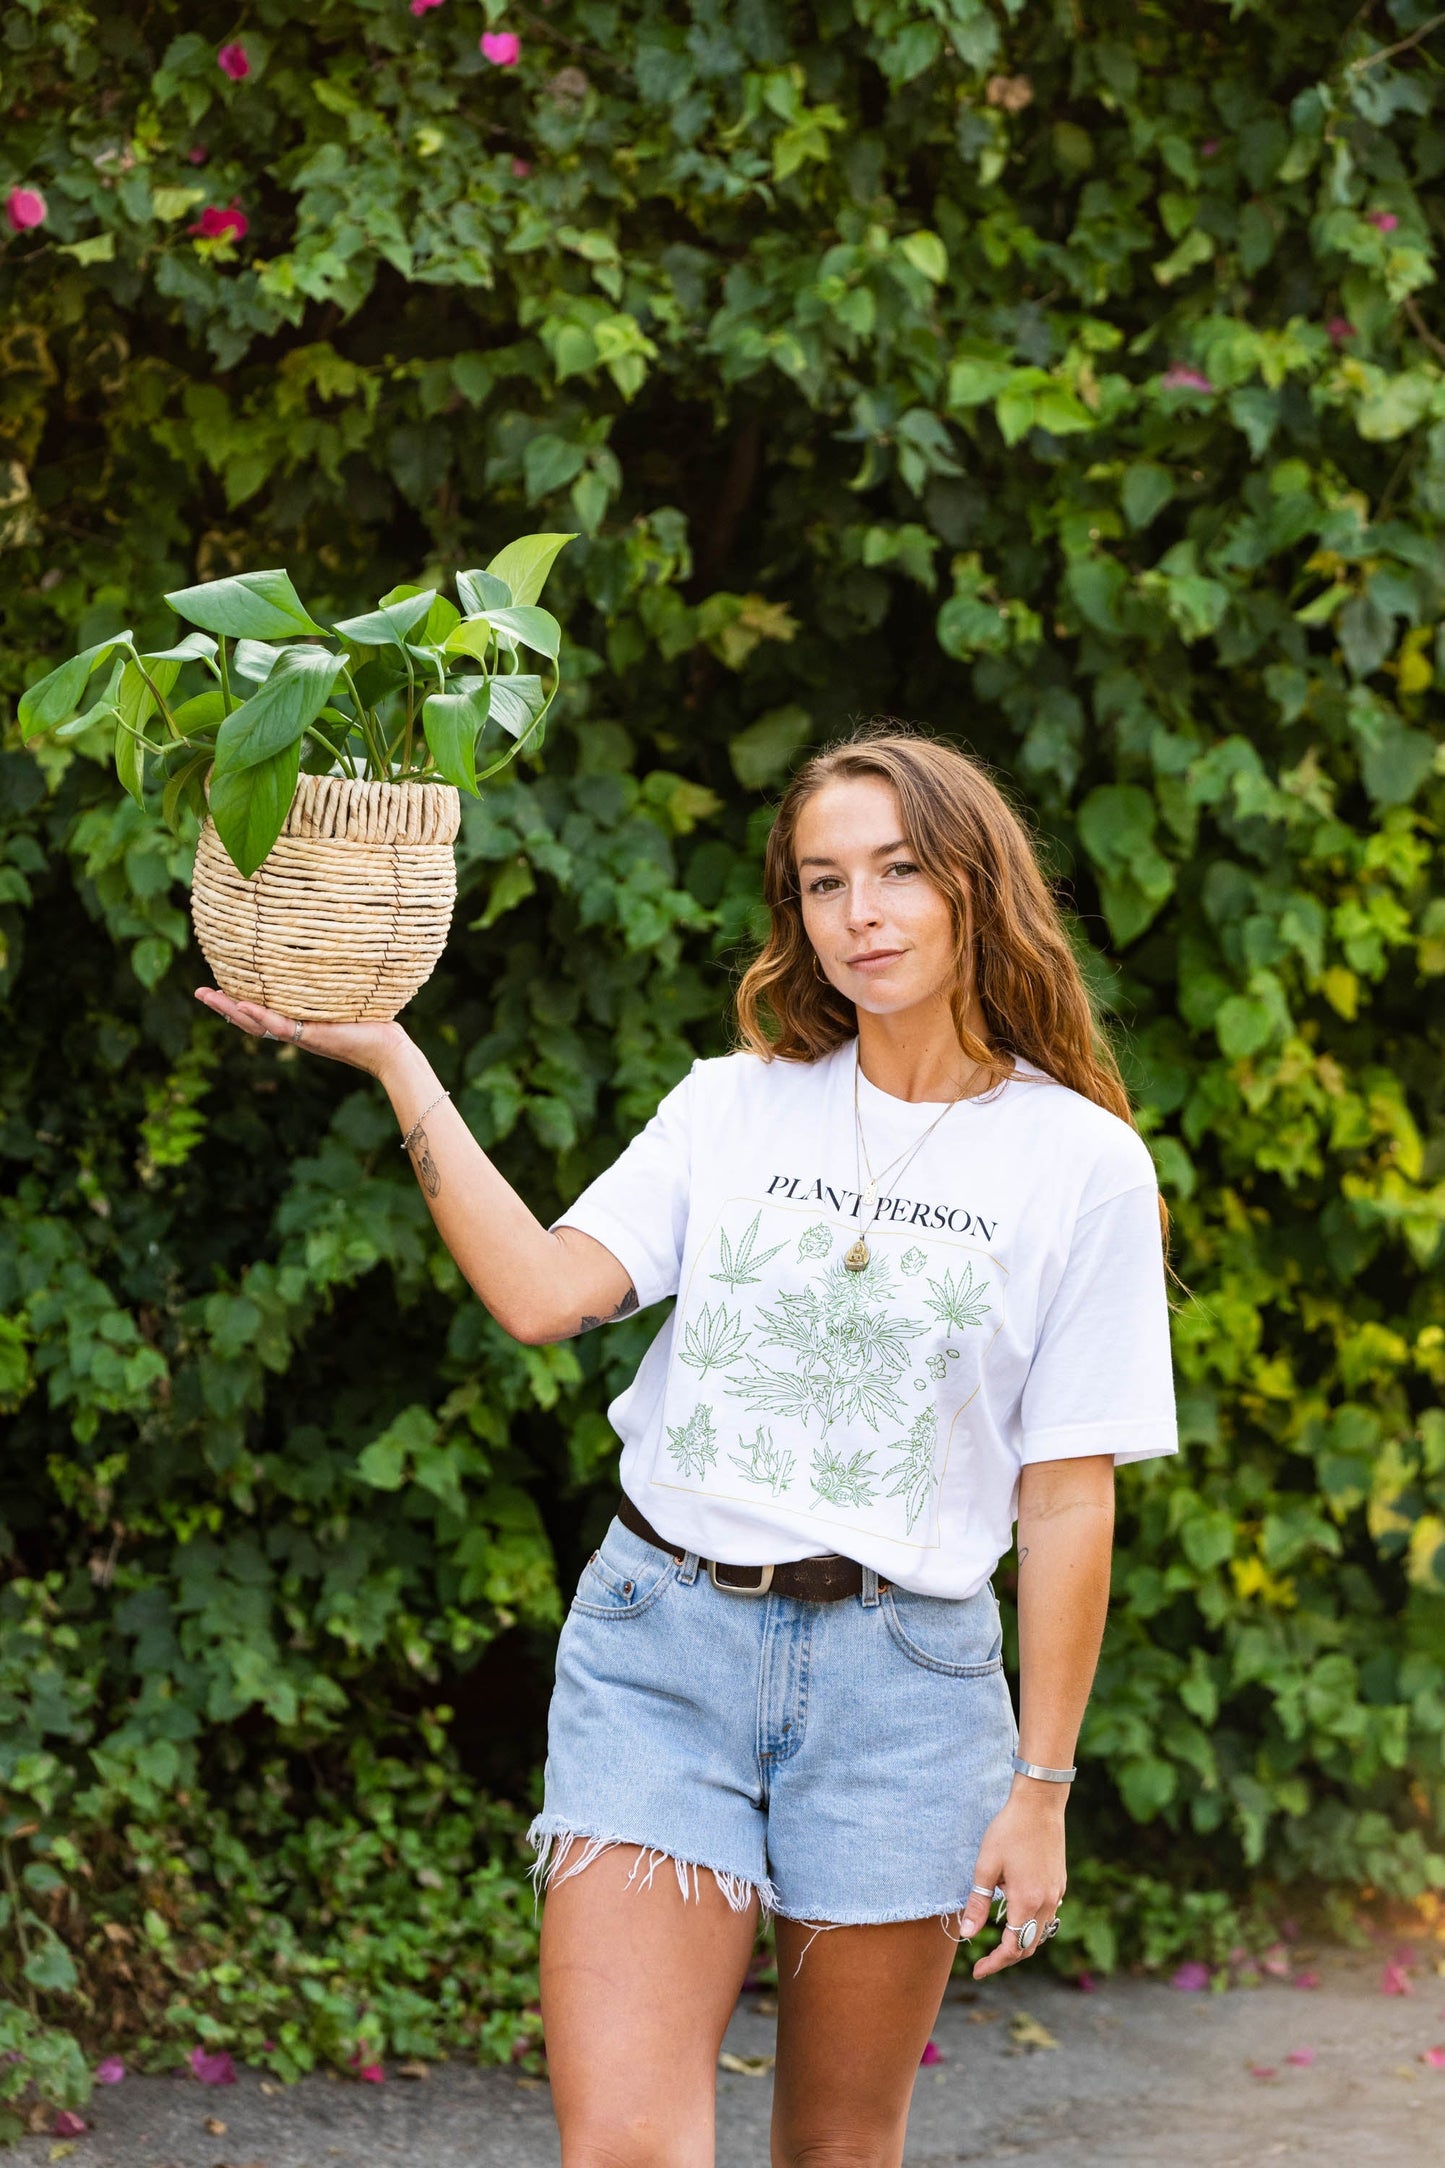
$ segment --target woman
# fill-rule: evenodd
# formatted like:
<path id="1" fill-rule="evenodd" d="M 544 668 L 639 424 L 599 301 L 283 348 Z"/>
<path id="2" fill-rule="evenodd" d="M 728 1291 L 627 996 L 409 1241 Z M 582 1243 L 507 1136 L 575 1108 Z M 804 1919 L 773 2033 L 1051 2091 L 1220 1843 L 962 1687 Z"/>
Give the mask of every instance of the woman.
<path id="1" fill-rule="evenodd" d="M 1176 1450 L 1159 1201 L 1154 1173 L 1026 833 L 979 765 L 926 735 L 877 726 L 810 759 L 784 793 L 763 874 L 772 931 L 738 989 L 739 1050 L 695 1064 L 613 1166 L 546 1230 L 481 1152 L 401 1025 L 307 1025 L 305 1046 L 369 1070 L 385 1084 L 441 1235 L 492 1315 L 523 1343 L 552 1342 L 676 1295 L 678 1304 L 609 1414 L 624 1443 L 620 1512 L 583 1572 L 559 1648 L 543 1807 L 531 1833 L 548 1891 L 542 1942 L 543 2012 L 565 2168 L 703 2168 L 712 2160 L 715 2063 L 765 1908 L 774 1914 L 780 1968 L 773 2163 L 898 2164 L 912 2084 L 955 1955 L 1001 1897 L 1007 1925 L 975 1979 L 1030 1958 L 1051 1935 L 1065 1883 L 1064 1808 L 1109 1597 L 1114 1465 Z M 1004 1679 L 992 1575 L 1017 1518 L 1021 1730 Z M 251 1033 L 298 1036 L 287 1018 L 207 992 L 199 996 Z"/>

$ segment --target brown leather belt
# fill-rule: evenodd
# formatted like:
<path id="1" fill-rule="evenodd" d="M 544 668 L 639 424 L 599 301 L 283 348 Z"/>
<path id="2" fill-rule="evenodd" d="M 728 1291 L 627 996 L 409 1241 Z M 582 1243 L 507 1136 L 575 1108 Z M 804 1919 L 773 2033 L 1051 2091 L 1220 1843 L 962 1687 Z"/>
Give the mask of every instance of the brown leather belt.
<path id="1" fill-rule="evenodd" d="M 725 1592 L 756 1596 L 771 1593 L 807 1602 L 827 1603 L 862 1594 L 864 1568 L 857 1562 L 840 1554 L 830 1553 L 772 1565 L 734 1565 L 702 1560 L 714 1585 Z M 658 1534 L 624 1492 L 616 1512 L 628 1531 L 680 1561 L 687 1553 Z M 889 1583 L 880 1577 L 879 1590 L 888 1589 Z"/>

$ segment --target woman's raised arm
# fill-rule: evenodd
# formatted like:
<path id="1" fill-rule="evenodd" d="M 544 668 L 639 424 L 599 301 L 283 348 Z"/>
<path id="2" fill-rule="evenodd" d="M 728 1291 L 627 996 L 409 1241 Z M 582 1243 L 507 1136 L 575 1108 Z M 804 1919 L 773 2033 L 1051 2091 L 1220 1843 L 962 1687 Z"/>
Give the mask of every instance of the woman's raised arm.
<path id="1" fill-rule="evenodd" d="M 606 1246 L 574 1227 L 549 1232 L 477 1144 L 424 1054 L 396 1022 L 341 1024 L 318 1022 L 304 1026 L 303 1050 L 365 1070 L 386 1088 L 435 1225 L 466 1280 L 500 1326 L 516 1340 L 533 1345 L 564 1339 L 637 1308 L 637 1298 L 626 1270 Z M 296 1024 L 280 1013 L 202 987 L 196 997 L 251 1036 L 294 1040 Z"/>

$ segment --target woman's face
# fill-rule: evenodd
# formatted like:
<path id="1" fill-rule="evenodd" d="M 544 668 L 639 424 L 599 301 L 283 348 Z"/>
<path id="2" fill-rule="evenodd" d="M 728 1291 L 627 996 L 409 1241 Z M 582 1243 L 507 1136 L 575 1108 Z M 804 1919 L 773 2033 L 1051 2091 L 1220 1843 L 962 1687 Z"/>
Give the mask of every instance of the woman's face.
<path id="1" fill-rule="evenodd" d="M 795 830 L 796 869 L 805 928 L 828 980 L 860 1009 L 877 1014 L 894 1014 L 949 994 L 955 977 L 953 924 L 949 903 L 910 856 L 893 786 L 881 777 L 863 776 L 830 780 L 806 801 Z"/>

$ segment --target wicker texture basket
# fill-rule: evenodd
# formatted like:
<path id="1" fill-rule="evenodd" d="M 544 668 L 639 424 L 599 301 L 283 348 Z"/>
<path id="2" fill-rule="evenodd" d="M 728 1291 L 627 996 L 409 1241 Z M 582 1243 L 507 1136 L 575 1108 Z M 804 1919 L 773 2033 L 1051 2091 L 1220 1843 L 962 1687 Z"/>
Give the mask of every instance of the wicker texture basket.
<path id="1" fill-rule="evenodd" d="M 261 1003 L 297 1020 L 391 1020 L 430 976 L 446 944 L 457 891 L 453 842 L 460 825 L 460 793 L 448 783 L 397 784 L 302 774 L 282 833 L 252 879 L 244 880 L 224 850 L 208 817 L 199 838 L 192 890 L 192 916 L 197 938 L 220 989 L 235 999 Z"/>

